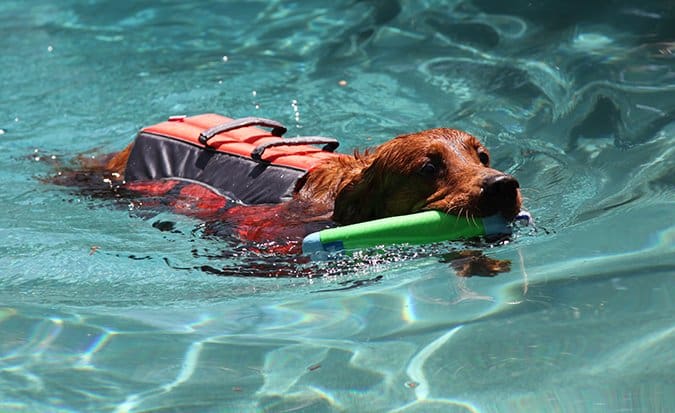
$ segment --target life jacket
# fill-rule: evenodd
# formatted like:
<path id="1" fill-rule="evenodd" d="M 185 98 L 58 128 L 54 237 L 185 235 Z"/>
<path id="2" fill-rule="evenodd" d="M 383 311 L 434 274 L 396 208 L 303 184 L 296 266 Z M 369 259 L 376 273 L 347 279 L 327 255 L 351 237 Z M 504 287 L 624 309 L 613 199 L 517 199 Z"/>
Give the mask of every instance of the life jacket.
<path id="1" fill-rule="evenodd" d="M 303 236 L 331 225 L 325 222 L 288 221 L 281 203 L 291 198 L 294 191 L 300 188 L 307 173 L 326 160 L 340 155 L 332 152 L 340 145 L 335 139 L 315 136 L 292 138 L 281 138 L 287 129 L 276 121 L 254 117 L 234 119 L 215 114 L 204 114 L 190 117 L 181 116 L 171 117 L 166 121 L 140 129 L 126 164 L 124 188 L 152 198 L 143 204 L 150 207 L 154 205 L 168 207 L 174 212 L 211 221 L 208 232 L 215 235 L 232 236 L 258 244 L 272 242 L 264 247 L 266 252 L 299 254 L 302 250 L 300 242 Z M 272 128 L 268 132 L 258 126 Z"/>
<path id="2" fill-rule="evenodd" d="M 161 196 L 172 190 L 177 182 L 201 187 L 209 191 L 197 190 L 199 194 L 211 193 L 204 197 L 204 202 L 217 202 L 213 195 L 246 204 L 275 204 L 290 199 L 305 175 L 323 161 L 339 155 L 332 152 L 339 146 L 338 140 L 322 137 L 281 138 L 287 129 L 276 121 L 254 117 L 234 119 L 215 114 L 203 114 L 195 116 L 174 116 L 163 122 L 141 129 L 136 138 L 126 166 L 125 181 L 130 189 Z M 271 128 L 271 131 L 263 130 L 259 126 Z M 315 144 L 324 145 L 319 149 Z"/>

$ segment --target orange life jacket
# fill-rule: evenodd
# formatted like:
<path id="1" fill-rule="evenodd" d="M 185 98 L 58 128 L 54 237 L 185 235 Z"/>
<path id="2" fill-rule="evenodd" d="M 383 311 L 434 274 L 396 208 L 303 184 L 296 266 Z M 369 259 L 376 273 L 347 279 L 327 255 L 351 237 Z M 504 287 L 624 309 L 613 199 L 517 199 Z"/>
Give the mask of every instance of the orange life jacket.
<path id="1" fill-rule="evenodd" d="M 173 187 L 168 182 L 182 181 L 202 186 L 219 195 L 246 204 L 260 204 L 279 203 L 290 198 L 298 183 L 304 175 L 326 159 L 339 155 L 333 153 L 339 144 L 335 139 L 320 137 L 281 138 L 287 129 L 276 121 L 251 117 L 237 120 L 215 114 L 203 114 L 189 117 L 182 116 L 172 117 L 167 121 L 143 128 L 137 136 L 126 166 L 125 179 L 130 188 L 159 195 Z M 318 148 L 312 144 L 322 144 L 324 148 Z M 270 127 L 271 132 L 259 127 Z"/>

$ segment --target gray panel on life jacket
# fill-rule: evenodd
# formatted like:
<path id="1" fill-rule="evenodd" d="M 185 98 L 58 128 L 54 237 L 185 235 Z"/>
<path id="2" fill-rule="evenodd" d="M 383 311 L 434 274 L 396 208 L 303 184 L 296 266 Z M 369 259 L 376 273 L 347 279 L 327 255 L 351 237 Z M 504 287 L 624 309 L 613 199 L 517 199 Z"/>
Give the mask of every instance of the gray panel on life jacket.
<path id="1" fill-rule="evenodd" d="M 307 172 L 287 167 L 275 165 L 227 153 L 207 149 L 168 137 L 144 132 L 140 132 L 136 139 L 126 167 L 125 178 L 126 182 L 172 179 L 184 180 L 204 185 L 229 198 L 247 204 L 256 204 L 279 203 L 291 198 L 296 182 Z"/>

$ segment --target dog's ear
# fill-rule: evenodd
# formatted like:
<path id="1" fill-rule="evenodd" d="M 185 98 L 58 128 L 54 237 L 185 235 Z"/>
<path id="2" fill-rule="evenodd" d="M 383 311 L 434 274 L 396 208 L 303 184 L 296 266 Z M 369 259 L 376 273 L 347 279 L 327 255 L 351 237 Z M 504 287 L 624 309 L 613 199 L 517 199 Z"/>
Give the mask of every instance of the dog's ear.
<path id="1" fill-rule="evenodd" d="M 378 207 L 382 203 L 378 201 L 379 194 L 376 192 L 380 189 L 376 183 L 377 178 L 372 166 L 365 168 L 338 191 L 334 205 L 333 220 L 337 223 L 345 225 L 361 222 L 373 219 L 378 216 Z"/>

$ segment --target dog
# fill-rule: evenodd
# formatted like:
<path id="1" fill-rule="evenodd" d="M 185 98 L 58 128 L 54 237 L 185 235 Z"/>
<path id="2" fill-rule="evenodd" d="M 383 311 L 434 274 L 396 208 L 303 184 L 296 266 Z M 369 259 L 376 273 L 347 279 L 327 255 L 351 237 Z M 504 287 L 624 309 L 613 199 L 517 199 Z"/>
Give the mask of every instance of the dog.
<path id="1" fill-rule="evenodd" d="M 273 244 L 276 248 L 272 252 L 299 253 L 301 239 L 310 232 L 332 225 L 345 225 L 428 210 L 437 210 L 464 217 L 484 217 L 500 214 L 507 220 L 512 221 L 521 210 L 522 202 L 519 182 L 513 176 L 492 168 L 489 150 L 475 137 L 457 129 L 438 128 L 399 136 L 373 149 L 351 154 L 340 154 L 326 159 L 302 177 L 297 184 L 290 200 L 274 205 L 256 205 L 246 206 L 235 204 L 223 208 L 222 197 L 205 188 L 171 201 L 173 210 L 211 222 L 226 222 L 229 228 L 236 228 L 239 238 L 253 242 Z M 86 174 L 96 173 L 123 186 L 127 185 L 124 174 L 134 144 L 130 144 L 126 149 L 98 160 L 89 160 L 80 165 Z M 470 260 L 470 272 L 479 275 L 492 275 L 509 269 L 503 261 L 475 259 L 483 254 L 462 253 L 463 267 Z"/>

